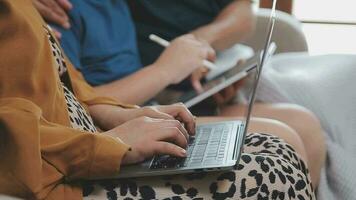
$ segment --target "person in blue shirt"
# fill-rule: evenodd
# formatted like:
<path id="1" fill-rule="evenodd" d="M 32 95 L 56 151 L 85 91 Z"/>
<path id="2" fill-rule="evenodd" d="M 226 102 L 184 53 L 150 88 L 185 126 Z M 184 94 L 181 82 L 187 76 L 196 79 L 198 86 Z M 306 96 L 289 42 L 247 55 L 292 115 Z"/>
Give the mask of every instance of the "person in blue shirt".
<path id="1" fill-rule="evenodd" d="M 201 89 L 200 81 L 207 71 L 204 67 L 188 64 L 199 57 L 195 57 L 191 50 L 192 46 L 200 46 L 208 52 L 206 58 L 213 60 L 215 55 L 211 46 L 225 48 L 247 35 L 253 28 L 253 19 L 249 1 L 237 1 L 225 0 L 226 2 L 231 1 L 231 6 L 225 3 L 216 8 L 214 15 L 225 9 L 221 16 L 212 27 L 196 30 L 190 38 L 195 45 L 191 44 L 183 47 L 181 44 L 169 46 L 175 51 L 158 52 L 162 59 L 156 58 L 145 67 L 141 63 L 141 58 L 138 52 L 136 41 L 136 32 L 126 1 L 122 0 L 105 1 L 87 0 L 72 0 L 70 6 L 66 6 L 68 14 L 67 20 L 57 21 L 61 26 L 53 24 L 54 28 L 60 32 L 62 46 L 69 58 L 82 73 L 87 81 L 96 88 L 97 92 L 103 95 L 109 94 L 122 101 L 137 104 L 142 104 L 154 97 L 167 86 L 181 82 L 190 75 L 192 86 L 197 90 Z M 220 31 L 208 40 L 203 34 L 213 31 L 217 25 Z M 54 16 L 59 15 L 64 16 L 53 7 L 54 13 L 48 17 L 53 20 Z M 220 99 L 231 99 L 234 94 L 223 95 Z M 158 70 L 157 64 L 164 65 L 163 70 Z M 237 22 L 245 26 L 235 26 Z M 61 0 L 62 4 L 69 1 Z M 160 61 L 169 61 L 164 64 Z M 42 2 L 52 2 L 50 1 L 38 1 Z"/>
<path id="2" fill-rule="evenodd" d="M 95 87 L 96 91 L 102 95 L 113 96 L 123 102 L 127 102 L 133 104 L 142 104 L 153 97 L 158 93 L 171 84 L 177 84 L 187 77 L 195 70 L 201 67 L 204 59 L 208 59 L 213 60 L 215 56 L 214 50 L 208 45 L 196 39 L 194 35 L 185 35 L 174 40 L 171 44 L 154 63 L 144 67 L 141 64 L 136 42 L 136 35 L 135 28 L 126 1 L 122 0 L 103 1 L 91 0 L 72 0 L 70 5 L 71 9 L 68 9 L 68 20 L 59 24 L 51 24 L 53 28 L 60 32 L 60 38 L 61 44 L 65 52 L 76 68 L 80 70 L 88 82 Z"/>
<path id="3" fill-rule="evenodd" d="M 127 6 L 125 2 L 121 0 L 111 1 L 79 0 L 72 1 L 73 7 L 69 13 L 70 19 L 71 29 L 65 29 L 60 26 L 53 25 L 57 30 L 61 32 L 62 36 L 61 44 L 67 55 L 71 61 L 83 74 L 88 83 L 94 86 L 103 85 L 127 76 L 137 71 L 142 67 L 137 48 L 134 25 L 130 19 L 130 14 Z M 97 11 L 103 10 L 104 12 Z"/>

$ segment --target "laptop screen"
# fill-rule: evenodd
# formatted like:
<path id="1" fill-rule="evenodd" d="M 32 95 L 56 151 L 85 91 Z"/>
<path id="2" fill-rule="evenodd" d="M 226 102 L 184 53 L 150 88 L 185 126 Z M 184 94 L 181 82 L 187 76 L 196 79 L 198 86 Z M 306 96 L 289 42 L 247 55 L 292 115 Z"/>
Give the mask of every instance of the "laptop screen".
<path id="1" fill-rule="evenodd" d="M 256 69 L 254 73 L 250 73 L 252 77 L 249 77 L 252 79 L 252 83 L 250 86 L 248 94 L 250 94 L 249 100 L 246 113 L 245 116 L 243 138 L 244 141 L 247 133 L 250 120 L 253 107 L 255 100 L 258 83 L 259 82 L 263 67 L 268 59 L 272 56 L 276 49 L 276 47 L 275 43 L 271 43 L 272 35 L 275 23 L 275 18 L 276 12 L 275 14 L 277 0 L 273 0 L 273 6 L 271 10 L 271 13 L 268 26 L 267 27 L 267 33 L 264 48 L 262 52 L 261 53 L 260 60 Z"/>

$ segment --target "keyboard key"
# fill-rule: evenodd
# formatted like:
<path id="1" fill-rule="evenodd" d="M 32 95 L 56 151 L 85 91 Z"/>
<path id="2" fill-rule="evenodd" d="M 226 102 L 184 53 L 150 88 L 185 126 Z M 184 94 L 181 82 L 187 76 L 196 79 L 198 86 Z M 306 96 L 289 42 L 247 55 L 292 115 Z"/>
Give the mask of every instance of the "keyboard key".
<path id="1" fill-rule="evenodd" d="M 185 159 L 169 156 L 156 156 L 151 166 L 152 169 L 167 168 L 192 167 L 198 167 L 202 165 L 215 165 L 222 162 L 225 158 L 225 154 L 228 139 L 229 132 L 233 126 L 221 124 L 216 126 L 208 127 L 202 127 L 198 129 L 195 137 L 190 137 L 188 143 L 187 154 L 187 158 L 183 158 Z"/>
<path id="2" fill-rule="evenodd" d="M 172 156 L 167 155 L 163 155 L 161 156 L 156 156 L 150 167 L 152 169 L 154 169 L 177 168 L 184 166 L 185 158 L 174 157 Z"/>
<path id="3" fill-rule="evenodd" d="M 208 166 L 211 165 L 209 166 L 213 165 L 217 165 L 221 163 L 222 162 L 219 162 L 215 160 L 206 160 L 208 161 L 204 161 L 203 165 L 204 163 L 204 166 Z"/>

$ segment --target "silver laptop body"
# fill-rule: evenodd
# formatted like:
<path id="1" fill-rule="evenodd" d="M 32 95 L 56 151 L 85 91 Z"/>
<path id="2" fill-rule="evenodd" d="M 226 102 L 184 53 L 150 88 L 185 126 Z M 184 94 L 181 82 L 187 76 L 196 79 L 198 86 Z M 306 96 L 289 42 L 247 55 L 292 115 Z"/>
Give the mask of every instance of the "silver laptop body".
<path id="1" fill-rule="evenodd" d="M 255 79 L 252 86 L 252 90 L 245 121 L 228 121 L 212 123 L 208 123 L 197 126 L 196 136 L 190 138 L 186 158 L 179 158 L 166 155 L 158 155 L 151 159 L 139 164 L 124 166 L 121 169 L 119 174 L 114 178 L 125 178 L 151 176 L 190 173 L 207 171 L 230 170 L 238 163 L 241 155 L 246 134 L 255 98 L 256 91 L 262 69 L 267 59 L 274 53 L 276 46 L 270 43 L 275 21 L 275 8 L 276 0 L 274 0 L 267 34 L 267 38 L 265 43 L 264 50 L 261 54 L 261 58 L 257 68 Z"/>

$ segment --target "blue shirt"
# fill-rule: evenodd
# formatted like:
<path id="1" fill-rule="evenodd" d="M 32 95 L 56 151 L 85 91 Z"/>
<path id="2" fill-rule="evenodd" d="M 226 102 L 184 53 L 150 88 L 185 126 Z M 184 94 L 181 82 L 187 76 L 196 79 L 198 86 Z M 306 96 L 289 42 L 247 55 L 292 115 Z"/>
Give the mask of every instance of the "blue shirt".
<path id="1" fill-rule="evenodd" d="M 140 69 L 141 65 L 136 42 L 136 34 L 129 10 L 124 0 L 71 0 L 73 7 L 69 14 L 71 26 L 71 30 L 66 30 L 57 26 L 54 27 L 62 33 L 61 44 L 64 51 L 76 68 L 82 72 L 85 78 L 90 84 L 95 86 L 111 82 L 126 76 Z"/>

